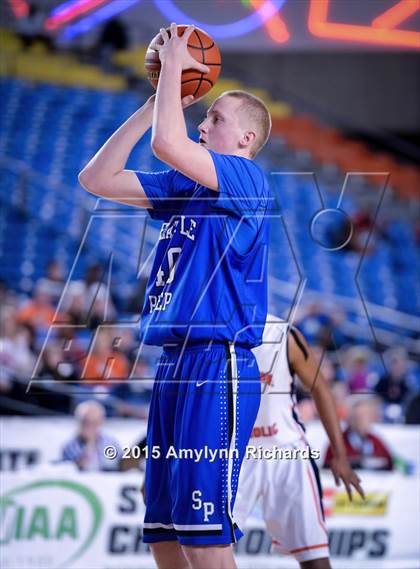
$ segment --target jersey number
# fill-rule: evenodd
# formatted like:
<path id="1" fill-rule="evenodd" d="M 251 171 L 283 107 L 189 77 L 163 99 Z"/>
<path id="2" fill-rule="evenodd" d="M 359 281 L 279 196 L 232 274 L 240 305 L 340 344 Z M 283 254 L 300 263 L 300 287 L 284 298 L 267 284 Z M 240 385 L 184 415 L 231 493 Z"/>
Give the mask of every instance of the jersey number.
<path id="1" fill-rule="evenodd" d="M 179 259 L 179 256 L 175 261 L 175 257 L 181 253 L 181 247 L 173 247 L 168 249 L 167 253 L 169 276 L 165 282 L 165 273 L 161 267 L 157 273 L 157 277 L 156 281 L 155 286 L 160 287 L 164 286 L 165 284 L 169 284 L 173 282 L 175 275 L 176 266 Z"/>

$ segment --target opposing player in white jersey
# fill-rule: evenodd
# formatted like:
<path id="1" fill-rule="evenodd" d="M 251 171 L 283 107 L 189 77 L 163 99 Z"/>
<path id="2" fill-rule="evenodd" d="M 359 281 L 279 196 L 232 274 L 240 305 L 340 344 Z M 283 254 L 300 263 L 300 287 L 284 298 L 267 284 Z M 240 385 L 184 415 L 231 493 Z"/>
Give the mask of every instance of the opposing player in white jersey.
<path id="1" fill-rule="evenodd" d="M 296 374 L 311 393 L 334 452 L 331 466 L 337 486 L 343 481 L 350 499 L 352 498 L 352 485 L 364 497 L 359 478 L 351 468 L 346 455 L 343 439 L 331 392 L 319 368 L 319 364 L 303 336 L 297 329 L 269 314 L 263 336 L 263 344 L 253 350 L 257 360 L 264 386 L 259 411 L 249 444 L 251 458 L 244 460 L 239 480 L 239 488 L 234 510 L 235 518 L 239 526 L 243 527 L 257 500 L 261 495 L 264 520 L 273 540 L 273 551 L 294 556 L 303 569 L 330 569 L 328 539 L 322 504 L 322 491 L 317 467 L 311 455 L 304 428 L 295 410 L 294 383 Z M 277 449 L 296 458 L 287 459 L 271 458 L 260 458 L 259 447 L 263 449 Z"/>

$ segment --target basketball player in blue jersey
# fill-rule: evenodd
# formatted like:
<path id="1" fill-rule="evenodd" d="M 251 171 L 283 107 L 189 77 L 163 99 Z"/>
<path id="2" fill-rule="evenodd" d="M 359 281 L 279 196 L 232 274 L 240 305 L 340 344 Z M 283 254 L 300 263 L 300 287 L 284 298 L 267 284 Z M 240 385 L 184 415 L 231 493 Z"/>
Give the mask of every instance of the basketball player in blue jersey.
<path id="1" fill-rule="evenodd" d="M 332 395 L 313 352 L 303 336 L 298 330 L 275 316 L 268 315 L 263 337 L 263 344 L 254 349 L 265 389 L 263 393 L 255 425 L 249 443 L 251 449 L 260 447 L 271 450 L 275 447 L 296 454 L 295 459 L 257 458 L 250 453 L 242 466 L 234 513 L 239 524 L 243 527 L 258 498 L 262 500 L 263 518 L 273 540 L 273 552 L 293 555 L 303 569 L 330 569 L 328 536 L 325 524 L 319 473 L 314 458 L 301 456 L 300 451 L 308 452 L 309 446 L 306 438 L 304 426 L 299 419 L 295 406 L 295 375 L 311 393 L 332 447 L 334 456 L 331 466 L 337 486 L 342 480 L 351 501 L 353 486 L 363 498 L 364 494 L 358 476 L 352 469 L 346 454 L 345 446 Z"/>
<path id="2" fill-rule="evenodd" d="M 176 24 L 171 24 L 171 36 L 163 29 L 157 45 L 161 63 L 161 71 L 156 96 L 151 98 L 115 132 L 79 175 L 80 182 L 91 193 L 120 202 L 147 208 L 151 216 L 163 222 L 151 275 L 147 287 L 141 322 L 142 339 L 145 343 L 163 346 L 150 407 L 148 430 L 149 456 L 146 469 L 146 509 L 144 525 L 144 541 L 149 543 L 159 568 L 233 569 L 235 565 L 231 545 L 243 535 L 232 515 L 241 464 L 258 409 L 260 397 L 259 371 L 251 348 L 260 344 L 267 311 L 267 278 L 268 216 L 271 200 L 267 183 L 262 171 L 252 160 L 267 141 L 271 127 L 270 115 L 262 101 L 244 91 L 228 91 L 212 104 L 199 128 L 200 140 L 198 144 L 188 137 L 182 106 L 193 103 L 193 98 L 180 99 L 181 74 L 184 69 L 208 70 L 190 56 L 186 45 L 194 27 L 188 27 L 182 37 L 177 37 Z M 135 172 L 124 169 L 130 152 L 151 125 L 152 129 L 152 151 L 172 170 L 156 173 Z"/>

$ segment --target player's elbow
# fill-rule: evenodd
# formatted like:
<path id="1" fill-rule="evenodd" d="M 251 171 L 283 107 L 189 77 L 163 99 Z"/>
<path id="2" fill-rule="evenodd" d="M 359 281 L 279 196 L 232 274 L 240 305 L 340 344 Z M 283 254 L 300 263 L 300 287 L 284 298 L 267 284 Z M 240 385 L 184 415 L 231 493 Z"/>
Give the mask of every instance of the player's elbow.
<path id="1" fill-rule="evenodd" d="M 163 161 L 169 161 L 173 153 L 172 151 L 175 147 L 171 140 L 167 138 L 160 135 L 153 135 L 151 143 L 151 147 L 154 155 L 159 159 Z"/>
<path id="2" fill-rule="evenodd" d="M 79 172 L 78 176 L 78 180 L 80 184 L 85 190 L 89 191 L 88 187 L 91 187 L 92 181 L 92 177 L 88 169 L 84 168 Z"/>
<path id="3" fill-rule="evenodd" d="M 93 171 L 89 168 L 84 168 L 78 175 L 78 180 L 81 186 L 88 192 L 97 195 L 100 193 L 100 183 L 99 176 Z"/>

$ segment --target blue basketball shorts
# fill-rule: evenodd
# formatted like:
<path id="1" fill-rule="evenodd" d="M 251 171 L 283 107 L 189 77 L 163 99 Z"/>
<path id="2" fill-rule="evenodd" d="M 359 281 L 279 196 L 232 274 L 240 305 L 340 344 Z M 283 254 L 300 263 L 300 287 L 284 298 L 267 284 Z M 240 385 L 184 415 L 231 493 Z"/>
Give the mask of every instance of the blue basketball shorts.
<path id="1" fill-rule="evenodd" d="M 212 345 L 193 345 L 183 349 L 165 349 L 160 359 L 153 390 L 148 422 L 146 476 L 145 486 L 146 504 L 143 540 L 147 543 L 176 540 L 185 545 L 233 544 L 243 535 L 232 516 L 240 469 L 259 407 L 261 388 L 258 366 L 254 356 L 250 350 L 226 342 Z"/>

